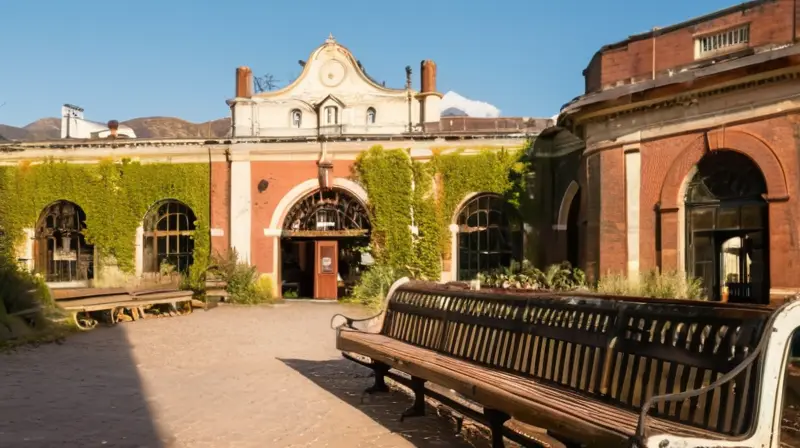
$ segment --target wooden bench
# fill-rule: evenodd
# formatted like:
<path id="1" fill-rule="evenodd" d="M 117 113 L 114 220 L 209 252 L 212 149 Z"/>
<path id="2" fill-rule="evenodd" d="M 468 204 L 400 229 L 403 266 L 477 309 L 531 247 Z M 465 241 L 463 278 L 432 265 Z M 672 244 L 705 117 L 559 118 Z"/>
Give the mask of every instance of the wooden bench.
<path id="1" fill-rule="evenodd" d="M 337 327 L 337 346 L 346 356 L 375 370 L 375 383 L 366 393 L 386 391 L 385 376 L 407 384 L 415 393 L 414 404 L 402 417 L 424 415 L 425 394 L 487 424 L 492 431 L 493 447 L 502 447 L 508 419 L 546 429 L 548 434 L 569 446 L 723 447 L 778 446 L 772 435 L 780 432 L 783 386 L 791 335 L 800 324 L 800 301 L 788 303 L 777 310 L 759 306 L 690 301 L 601 296 L 587 294 L 513 293 L 494 290 L 470 291 L 466 288 L 402 279 L 389 290 L 386 309 L 376 317 L 360 320 L 344 317 L 345 322 Z M 425 388 L 426 381 L 450 389 L 484 408 L 478 413 Z M 354 354 L 370 358 L 359 360 Z"/>

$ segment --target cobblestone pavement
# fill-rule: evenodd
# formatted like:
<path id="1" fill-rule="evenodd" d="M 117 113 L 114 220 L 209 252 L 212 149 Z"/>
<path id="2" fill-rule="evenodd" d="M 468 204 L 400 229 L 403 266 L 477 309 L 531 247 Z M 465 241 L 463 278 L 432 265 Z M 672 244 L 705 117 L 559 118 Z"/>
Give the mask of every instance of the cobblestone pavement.
<path id="1" fill-rule="evenodd" d="M 297 302 L 273 307 L 246 307 L 224 306 L 186 316 L 126 323 L 72 336 L 64 344 L 22 349 L 12 354 L 0 354 L 0 447 L 136 447 L 164 448 L 169 447 L 452 447 L 485 446 L 485 440 L 466 440 L 454 434 L 454 424 L 435 415 L 398 422 L 399 413 L 410 404 L 410 398 L 399 392 L 369 398 L 361 405 L 360 392 L 371 383 L 368 370 L 342 359 L 334 346 L 334 332 L 328 327 L 331 316 L 338 311 L 356 315 L 364 311 L 339 305 Z"/>

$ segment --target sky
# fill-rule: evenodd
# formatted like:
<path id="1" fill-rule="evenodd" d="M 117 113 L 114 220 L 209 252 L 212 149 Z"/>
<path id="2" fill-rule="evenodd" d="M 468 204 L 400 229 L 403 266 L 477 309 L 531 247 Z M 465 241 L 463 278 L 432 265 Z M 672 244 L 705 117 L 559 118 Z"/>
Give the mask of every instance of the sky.
<path id="1" fill-rule="evenodd" d="M 505 0 L 406 0 L 398 2 L 354 0 L 323 1 L 207 0 L 145 0 L 118 2 L 90 0 L 0 0 L 0 122 L 19 127 L 43 117 L 58 116 L 63 102 L 84 107 L 86 118 L 102 122 L 148 116 L 175 116 L 197 123 L 230 115 L 225 100 L 233 96 L 235 67 L 249 65 L 257 76 L 270 72 L 284 86 L 301 72 L 299 64 L 332 33 L 336 40 L 350 49 L 372 77 L 392 87 L 403 87 L 406 65 L 413 67 L 415 88 L 419 88 L 419 64 L 422 59 L 433 59 L 437 65 L 437 88 L 496 105 L 504 116 L 551 116 L 583 90 L 582 71 L 599 47 L 660 26 L 665 26 L 736 4 L 737 0 L 681 0 L 659 1 L 608 0 Z"/>

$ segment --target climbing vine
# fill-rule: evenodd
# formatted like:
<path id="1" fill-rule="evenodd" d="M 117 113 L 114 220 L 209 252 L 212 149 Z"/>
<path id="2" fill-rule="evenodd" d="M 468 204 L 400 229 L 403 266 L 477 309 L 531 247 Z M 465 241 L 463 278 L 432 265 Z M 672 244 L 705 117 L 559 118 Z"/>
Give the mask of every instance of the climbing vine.
<path id="1" fill-rule="evenodd" d="M 524 148 L 520 151 L 496 150 L 485 149 L 474 155 L 465 155 L 463 151 L 435 155 L 432 162 L 438 179 L 437 191 L 440 191 L 439 224 L 439 250 L 444 260 L 450 259 L 451 236 L 448 227 L 458 207 L 469 193 L 492 193 L 503 195 L 510 204 L 519 208 L 524 199 L 524 175 L 528 167 L 522 158 L 526 152 Z"/>
<path id="2" fill-rule="evenodd" d="M 413 171 L 408 154 L 402 149 L 385 150 L 380 146 L 374 146 L 359 156 L 355 166 L 357 179 L 365 186 L 369 199 L 369 206 L 371 217 L 371 244 L 374 257 L 381 263 L 400 269 L 408 268 L 414 257 L 413 244 L 410 232 L 411 216 Z"/>
<path id="3" fill-rule="evenodd" d="M 435 151 L 430 161 L 412 161 L 405 149 L 386 150 L 377 145 L 361 155 L 356 164 L 356 177 L 367 189 L 372 217 L 372 247 L 378 261 L 397 269 L 413 268 L 428 279 L 438 279 L 442 269 L 442 261 L 450 258 L 450 237 L 449 224 L 461 201 L 470 193 L 495 193 L 503 195 L 509 203 L 519 208 L 525 205 L 525 175 L 529 166 L 524 157 L 526 150 L 514 151 L 485 149 L 473 154 L 466 154 L 462 151 L 446 154 Z M 417 235 L 411 235 L 411 224 L 417 227 Z"/>
<path id="4" fill-rule="evenodd" d="M 86 214 L 85 238 L 98 250 L 98 264 L 113 257 L 121 271 L 131 273 L 134 269 L 136 230 L 153 204 L 163 199 L 174 199 L 184 202 L 193 210 L 197 218 L 195 237 L 195 260 L 206 260 L 209 250 L 208 220 L 209 198 L 209 167 L 204 164 L 141 164 L 137 162 L 104 160 L 96 164 L 73 164 L 49 159 L 46 163 L 34 164 L 24 162 L 17 166 L 0 167 L 0 226 L 4 232 L 2 246 L 9 249 L 22 241 L 24 228 L 35 228 L 37 220 L 47 205 L 59 200 L 71 201 L 80 206 Z"/>

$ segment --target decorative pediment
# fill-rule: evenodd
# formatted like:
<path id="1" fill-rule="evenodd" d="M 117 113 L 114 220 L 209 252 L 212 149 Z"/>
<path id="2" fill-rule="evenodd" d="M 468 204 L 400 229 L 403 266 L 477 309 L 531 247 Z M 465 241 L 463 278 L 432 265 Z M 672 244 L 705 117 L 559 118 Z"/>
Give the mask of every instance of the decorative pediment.
<path id="1" fill-rule="evenodd" d="M 344 102 L 343 102 L 333 94 L 329 94 L 319 102 L 316 103 L 314 107 L 317 112 L 327 103 L 333 102 L 343 109 L 347 107 Z"/>

